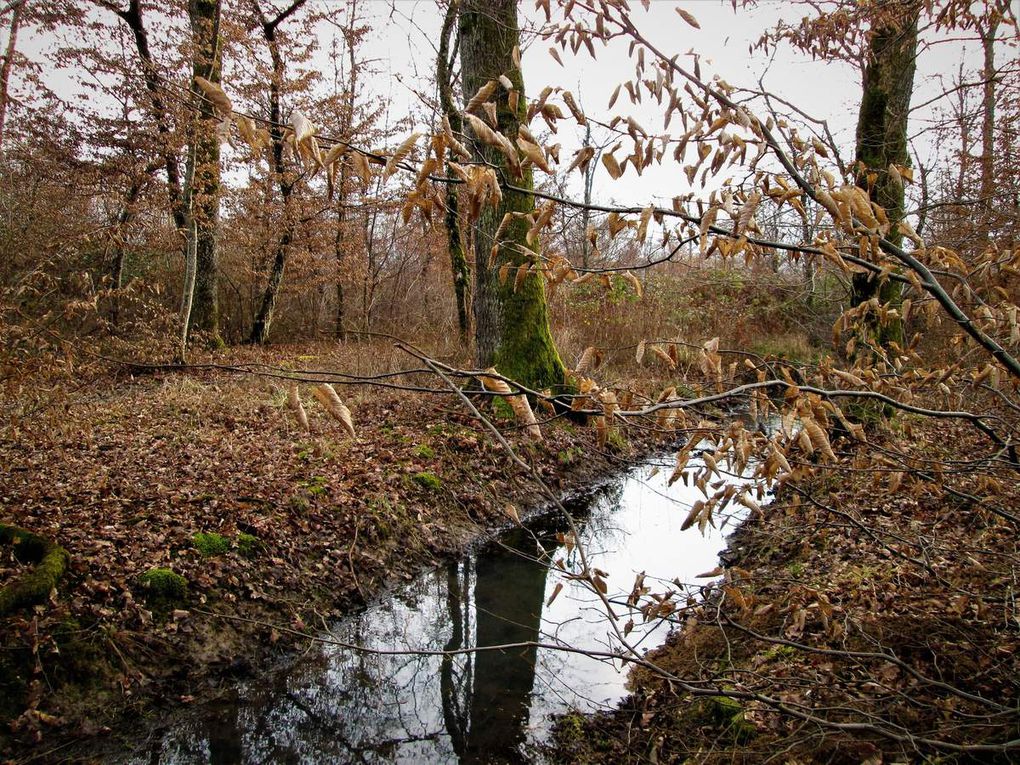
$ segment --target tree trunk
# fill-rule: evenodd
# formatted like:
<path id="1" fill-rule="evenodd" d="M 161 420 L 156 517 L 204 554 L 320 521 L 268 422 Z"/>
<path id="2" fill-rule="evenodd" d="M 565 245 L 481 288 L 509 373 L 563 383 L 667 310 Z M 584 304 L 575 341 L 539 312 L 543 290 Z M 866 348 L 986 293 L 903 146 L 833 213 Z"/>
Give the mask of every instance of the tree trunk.
<path id="1" fill-rule="evenodd" d="M 28 0 L 24 0 L 21 3 L 14 5 L 9 30 L 9 38 L 0 71 L 0 159 L 3 155 L 2 151 L 6 120 L 6 116 L 9 99 L 9 85 L 16 49 L 17 39 L 23 11 Z"/>
<path id="2" fill-rule="evenodd" d="M 289 248 L 292 238 L 289 221 L 287 227 L 278 241 L 270 274 L 259 309 L 254 320 L 250 340 L 251 344 L 263 344 L 267 342 L 273 319 L 280 288 L 283 280 Z"/>
<path id="3" fill-rule="evenodd" d="M 131 31 L 142 67 L 144 81 L 151 100 L 151 104 L 160 142 L 162 143 L 163 160 L 167 177 L 167 191 L 171 218 L 178 232 L 186 238 L 188 225 L 183 207 L 183 195 L 178 158 L 173 147 L 172 134 L 168 112 L 162 95 L 157 68 L 151 54 L 139 0 L 131 0 L 126 11 L 116 11 L 117 15 L 126 23 Z"/>
<path id="4" fill-rule="evenodd" d="M 344 250 L 344 233 L 346 226 L 346 209 L 343 202 L 343 192 L 341 191 L 341 200 L 338 205 L 334 251 L 336 270 L 336 279 L 335 283 L 336 295 L 336 303 L 334 335 L 337 340 L 346 340 L 346 310 L 343 280 Z M 347 163 L 344 158 L 338 178 L 342 190 L 348 181 L 346 167 Z"/>
<path id="5" fill-rule="evenodd" d="M 591 224 L 591 211 L 592 195 L 595 171 L 598 165 L 600 151 L 593 156 L 584 172 L 584 206 L 581 217 L 581 231 L 582 235 L 581 250 L 582 267 L 586 269 L 590 266 L 590 256 L 592 252 L 592 244 L 588 236 L 588 230 Z M 586 148 L 591 147 L 591 123 L 587 122 L 586 126 L 585 137 L 582 147 Z"/>
<path id="6" fill-rule="evenodd" d="M 126 194 L 112 234 L 113 254 L 110 266 L 110 284 L 113 294 L 109 311 L 109 319 L 112 325 L 118 326 L 120 318 L 120 292 L 123 287 L 123 281 L 127 249 L 126 244 L 126 230 L 135 216 L 137 202 L 145 182 L 145 178 L 140 178 L 132 183 Z M 145 172 L 150 172 L 151 168 Z"/>
<path id="7" fill-rule="evenodd" d="M 856 135 L 857 183 L 868 191 L 871 200 L 885 209 L 891 225 L 887 238 L 898 247 L 903 238 L 895 226 L 904 217 L 904 192 L 902 184 L 888 173 L 889 164 L 910 165 L 907 147 L 907 123 L 914 78 L 919 7 L 913 2 L 902 6 L 902 10 L 872 31 L 863 81 L 863 92 Z M 859 305 L 874 298 L 891 307 L 898 307 L 902 301 L 900 283 L 887 279 L 883 281 L 866 274 L 854 274 L 852 282 L 852 305 Z M 893 343 L 903 346 L 903 322 L 897 318 L 880 323 L 872 322 L 870 328 L 875 344 L 886 350 Z M 893 12 L 893 3 L 882 3 L 879 12 Z"/>
<path id="8" fill-rule="evenodd" d="M 334 335 L 337 340 L 347 340 L 347 308 L 344 284 L 345 237 L 350 231 L 347 205 L 352 192 L 352 177 L 349 157 L 344 157 L 341 161 L 337 178 L 337 228 L 334 243 L 334 249 L 336 272 L 336 303 Z M 341 114 L 340 135 L 347 142 L 352 139 L 359 68 L 357 64 L 355 46 L 356 42 L 355 29 L 357 18 L 357 2 L 352 2 L 349 7 L 349 25 L 345 32 L 345 42 L 347 46 L 348 68 L 346 98 Z M 334 77 L 334 86 L 335 92 L 339 90 L 340 70 L 337 65 Z"/>
<path id="9" fill-rule="evenodd" d="M 250 340 L 251 344 L 263 344 L 267 341 L 284 275 L 294 230 L 290 207 L 293 185 L 287 177 L 283 159 L 284 141 L 280 93 L 284 77 L 284 64 L 276 37 L 277 28 L 286 18 L 304 4 L 305 0 L 297 0 L 271 21 L 266 19 L 257 1 L 253 0 L 253 6 L 259 16 L 265 40 L 270 52 L 273 68 L 272 79 L 270 83 L 270 133 L 272 140 L 273 172 L 279 185 L 284 215 L 284 229 L 278 241 L 270 274 L 259 309 L 254 319 Z"/>
<path id="10" fill-rule="evenodd" d="M 446 187 L 444 220 L 447 233 L 447 243 L 451 266 L 460 340 L 462 345 L 468 344 L 470 328 L 468 302 L 468 288 L 471 275 L 460 230 L 458 191 L 457 184 L 450 182 Z M 437 80 L 441 107 L 455 135 L 463 132 L 463 121 L 454 101 L 452 79 L 450 42 L 460 0 L 451 0 L 442 27 L 437 63 Z M 453 180 L 456 176 L 448 167 L 447 178 Z"/>
<path id="11" fill-rule="evenodd" d="M 495 366 L 499 372 L 529 387 L 538 389 L 563 386 L 565 372 L 551 335 L 543 281 L 537 273 L 531 273 L 515 291 L 513 278 L 501 285 L 497 277 L 498 266 L 508 261 L 518 266 L 537 260 L 533 246 L 526 243 L 527 222 L 516 219 L 506 228 L 495 258 L 490 260 L 496 229 L 507 212 L 533 212 L 534 206 L 532 169 L 525 170 L 522 178 L 510 179 L 506 159 L 499 151 L 473 141 L 479 158 L 496 167 L 504 199 L 498 207 L 486 207 L 475 224 L 475 290 L 473 298 L 476 363 L 481 367 Z M 516 0 L 463 0 L 460 14 L 461 54 L 463 84 L 466 93 L 474 93 L 490 80 L 506 74 L 519 94 L 517 111 L 510 110 L 507 91 L 497 87 L 496 101 L 498 129 L 513 142 L 526 115 L 526 102 L 521 71 L 513 64 L 513 53 L 519 44 Z M 508 181 L 523 191 L 508 189 Z"/>
<path id="12" fill-rule="evenodd" d="M 213 345 L 223 345 L 219 333 L 218 288 L 218 242 L 220 187 L 220 143 L 216 128 L 217 119 L 212 104 L 205 99 L 200 99 L 200 117 L 194 128 L 195 170 L 191 199 L 193 224 L 195 229 L 195 281 L 190 327 L 207 332 Z M 189 14 L 193 36 L 193 75 L 202 77 L 219 84 L 221 77 L 221 62 L 219 40 L 221 0 L 189 0 Z"/>
<path id="13" fill-rule="evenodd" d="M 989 22 L 987 27 L 980 30 L 984 61 L 983 73 L 982 134 L 982 148 L 980 186 L 982 228 L 981 237 L 987 240 L 991 236 L 994 225 L 994 140 L 996 84 L 994 41 L 998 26 L 998 20 L 994 19 Z"/>

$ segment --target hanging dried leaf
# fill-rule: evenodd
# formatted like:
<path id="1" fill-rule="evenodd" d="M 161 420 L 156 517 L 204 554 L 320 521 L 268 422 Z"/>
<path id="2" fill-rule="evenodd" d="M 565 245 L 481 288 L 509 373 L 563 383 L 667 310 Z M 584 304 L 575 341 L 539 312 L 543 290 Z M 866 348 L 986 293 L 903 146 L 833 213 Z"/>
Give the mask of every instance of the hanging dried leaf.
<path id="1" fill-rule="evenodd" d="M 323 406 L 334 418 L 340 422 L 346 431 L 353 438 L 357 436 L 353 423 L 350 410 L 342 401 L 331 384 L 323 382 L 314 389 L 315 396 Z"/>
<path id="2" fill-rule="evenodd" d="M 588 146 L 576 151 L 572 161 L 564 173 L 568 174 L 576 168 L 580 167 L 582 172 L 586 171 L 588 165 L 595 154 L 595 148 Z"/>
<path id="3" fill-rule="evenodd" d="M 443 134 L 445 135 L 447 143 L 452 151 L 462 159 L 469 160 L 472 156 L 470 152 L 454 135 L 447 116 L 445 114 L 442 122 Z"/>
<path id="4" fill-rule="evenodd" d="M 383 172 L 383 180 L 385 181 L 399 169 L 399 165 L 410 153 L 413 149 L 421 133 L 417 132 L 413 132 L 409 137 L 402 142 L 388 161 Z"/>
<path id="5" fill-rule="evenodd" d="M 646 238 L 649 225 L 654 211 L 654 207 L 650 205 L 643 209 L 640 218 L 637 231 L 637 239 L 639 243 L 643 244 Z"/>
<path id="6" fill-rule="evenodd" d="M 296 146 L 299 147 L 316 133 L 316 126 L 300 111 L 296 110 L 292 115 L 291 124 L 294 134 L 294 141 Z"/>
<path id="7" fill-rule="evenodd" d="M 517 145 L 525 156 L 532 161 L 535 166 L 547 173 L 552 174 L 553 170 L 549 165 L 543 152 L 539 146 L 534 144 L 522 137 L 517 137 Z"/>
<path id="8" fill-rule="evenodd" d="M 610 175 L 614 180 L 620 178 L 623 174 L 624 170 L 611 152 L 607 152 L 602 155 L 602 162 Z"/>
<path id="9" fill-rule="evenodd" d="M 497 80 L 490 80 L 481 87 L 468 102 L 465 108 L 465 113 L 470 113 L 474 111 L 491 98 L 496 89 L 499 84 Z"/>
<path id="10" fill-rule="evenodd" d="M 675 370 L 677 368 L 677 364 L 671 356 L 658 345 L 652 345 L 648 347 L 660 360 L 664 361 L 671 370 Z"/>
<path id="11" fill-rule="evenodd" d="M 532 440 L 538 442 L 543 440 L 541 432 L 526 396 L 522 394 L 512 395 L 512 390 L 506 381 L 491 375 L 499 375 L 495 368 L 486 369 L 487 374 L 478 376 L 478 379 L 487 391 L 505 396 L 508 403 L 512 408 L 519 423 L 523 425 L 527 433 Z"/>
<path id="12" fill-rule="evenodd" d="M 643 289 L 640 280 L 629 270 L 622 274 L 622 278 L 627 281 L 633 290 L 637 298 L 643 298 Z"/>
<path id="13" fill-rule="evenodd" d="M 289 388 L 288 393 L 288 404 L 294 413 L 296 419 L 303 430 L 308 431 L 310 429 L 308 417 L 300 398 L 297 383 L 292 383 Z"/>
<path id="14" fill-rule="evenodd" d="M 580 375 L 590 369 L 597 369 L 599 352 L 594 346 L 588 346 L 583 352 L 574 371 Z"/>
<path id="15" fill-rule="evenodd" d="M 564 91 L 562 95 L 564 102 L 577 122 L 581 126 L 587 126 L 587 120 L 583 112 L 580 108 L 570 91 Z"/>
<path id="16" fill-rule="evenodd" d="M 694 16 L 684 9 L 677 7 L 676 11 L 686 23 L 695 28 L 700 29 L 700 25 Z"/>
<path id="17" fill-rule="evenodd" d="M 355 174 L 358 176 L 364 185 L 368 185 L 372 178 L 372 173 L 370 165 L 366 156 L 360 152 L 356 151 L 352 153 L 352 163 Z"/>
<path id="18" fill-rule="evenodd" d="M 513 292 L 517 293 L 525 281 L 530 272 L 530 263 L 523 263 L 518 266 L 513 285 Z"/>
<path id="19" fill-rule="evenodd" d="M 219 116 L 225 119 L 229 119 L 233 111 L 232 102 L 219 85 L 208 80 L 200 76 L 195 76 L 194 81 L 204 98 L 210 102 Z"/>
<path id="20" fill-rule="evenodd" d="M 563 582 L 558 582 L 555 586 L 552 593 L 546 603 L 546 607 L 550 606 L 562 590 L 563 588 Z"/>

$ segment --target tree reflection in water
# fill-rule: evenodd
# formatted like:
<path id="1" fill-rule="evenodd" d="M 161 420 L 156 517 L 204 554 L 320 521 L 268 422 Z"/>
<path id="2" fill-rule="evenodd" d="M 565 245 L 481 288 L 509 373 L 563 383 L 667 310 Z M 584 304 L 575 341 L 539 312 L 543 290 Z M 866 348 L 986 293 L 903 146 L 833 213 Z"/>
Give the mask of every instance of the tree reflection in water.
<path id="1" fill-rule="evenodd" d="M 519 763 L 534 759 L 527 747 L 540 739 L 549 714 L 575 706 L 590 709 L 613 702 L 624 694 L 624 677 L 618 669 L 578 655 L 534 648 L 468 653 L 377 655 L 323 644 L 283 671 L 238 687 L 235 699 L 222 701 L 175 720 L 145 754 L 130 761 L 140 763 L 326 763 L 330 762 Z M 460 561 L 425 574 L 361 614 L 339 624 L 333 632 L 338 640 L 372 649 L 453 651 L 479 646 L 557 640 L 593 648 L 605 648 L 606 628 L 596 604 L 580 585 L 568 583 L 551 607 L 546 602 L 561 576 L 548 576 L 551 560 L 561 558 L 570 567 L 569 556 L 556 546 L 556 518 L 549 518 L 501 537 L 500 542 Z M 572 507 L 588 549 L 611 574 L 609 589 L 625 598 L 636 572 L 645 568 L 692 577 L 714 566 L 722 536 L 680 535 L 679 527 L 686 512 L 664 497 L 665 479 L 661 476 L 651 487 L 638 470 Z M 630 638 L 640 641 L 640 624 Z"/>

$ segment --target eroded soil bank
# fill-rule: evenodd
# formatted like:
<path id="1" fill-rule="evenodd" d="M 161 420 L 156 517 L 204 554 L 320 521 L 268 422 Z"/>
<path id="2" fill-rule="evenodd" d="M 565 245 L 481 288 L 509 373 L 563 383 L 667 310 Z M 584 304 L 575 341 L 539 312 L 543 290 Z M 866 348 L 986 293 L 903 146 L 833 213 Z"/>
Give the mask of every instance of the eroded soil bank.
<path id="1" fill-rule="evenodd" d="M 382 589 L 412 576 L 424 566 L 463 551 L 488 530 L 506 525 L 545 501 L 523 470 L 511 469 L 503 451 L 452 397 L 337 386 L 352 411 L 358 436 L 352 438 L 302 389 L 312 431 L 304 432 L 286 407 L 286 386 L 270 378 L 211 370 L 198 373 L 122 374 L 91 385 L 59 406 L 4 430 L 0 448 L 3 471 L 0 518 L 53 539 L 70 553 L 69 570 L 48 602 L 5 619 L 0 629 L 1 754 L 15 762 L 90 760 L 118 750 L 126 722 L 192 703 L 304 646 L 300 634 L 361 606 Z M 556 491 L 568 492 L 625 463 L 640 446 L 620 440 L 602 453 L 593 448 L 594 433 L 562 421 L 542 427 L 546 441 L 536 446 L 506 421 L 508 439 Z M 24 568 L 5 551 L 1 585 Z"/>
<path id="2" fill-rule="evenodd" d="M 730 540 L 723 583 L 708 589 L 706 600 L 684 611 L 666 645 L 649 656 L 662 672 L 637 671 L 631 677 L 633 693 L 615 712 L 561 717 L 550 759 L 565 763 L 752 763 L 1015 762 L 1020 734 L 1020 614 L 1016 601 L 1018 542 L 1014 523 L 1002 517 L 1020 507 L 1020 485 L 1015 468 L 1005 461 L 993 472 L 971 470 L 967 457 L 990 447 L 967 426 L 902 417 L 870 436 L 872 446 L 893 453 L 910 443 L 917 474 L 856 469 L 851 445 L 840 443 L 841 459 L 835 469 L 785 487 L 763 516 L 752 516 Z M 956 491 L 940 490 L 923 476 L 929 465 L 953 459 L 959 472 L 948 482 Z M 969 501 L 968 492 L 991 487 L 997 496 L 980 504 Z"/>

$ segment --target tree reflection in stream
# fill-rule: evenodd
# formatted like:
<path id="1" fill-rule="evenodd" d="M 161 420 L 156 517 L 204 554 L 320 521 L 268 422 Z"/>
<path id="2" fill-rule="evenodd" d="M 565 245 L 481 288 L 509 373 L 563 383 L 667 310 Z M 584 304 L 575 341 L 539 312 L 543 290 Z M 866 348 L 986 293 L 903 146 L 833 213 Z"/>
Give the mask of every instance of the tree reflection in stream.
<path id="1" fill-rule="evenodd" d="M 133 763 L 322 763 L 326 762 L 515 763 L 533 761 L 533 745 L 547 726 L 549 714 L 577 707 L 589 710 L 615 701 L 624 695 L 624 675 L 619 666 L 543 648 L 458 653 L 378 655 L 323 645 L 280 672 L 239 687 L 233 697 L 176 720 Z M 499 542 L 461 561 L 427 573 L 333 630 L 337 639 L 371 649 L 452 651 L 479 646 L 542 641 L 605 649 L 610 643 L 604 615 L 582 586 L 568 582 L 552 605 L 547 603 L 561 575 L 549 575 L 549 561 L 560 557 L 569 568 L 571 555 L 556 544 L 557 518 L 550 517 L 502 536 Z M 610 571 L 609 594 L 624 599 L 638 571 L 690 578 L 713 566 L 723 543 L 721 534 L 680 533 L 679 527 L 694 496 L 678 483 L 667 492 L 663 475 L 649 482 L 647 465 L 571 507 L 583 540 L 599 567 Z M 651 647 L 661 641 L 666 629 L 654 623 L 636 628 L 630 637 Z M 534 558 L 546 552 L 544 565 Z"/>

